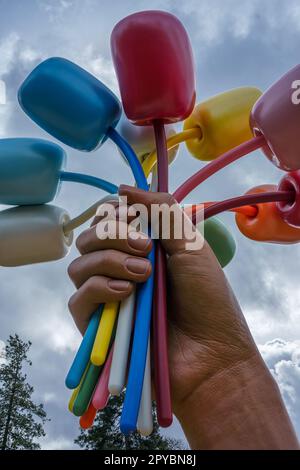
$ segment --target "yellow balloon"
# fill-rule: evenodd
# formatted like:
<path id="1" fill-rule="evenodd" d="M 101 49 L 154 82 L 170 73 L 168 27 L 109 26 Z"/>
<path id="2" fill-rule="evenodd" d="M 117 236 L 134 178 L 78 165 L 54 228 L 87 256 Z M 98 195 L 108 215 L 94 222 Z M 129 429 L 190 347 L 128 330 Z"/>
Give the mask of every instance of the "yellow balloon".
<path id="1" fill-rule="evenodd" d="M 254 104 L 263 92 L 254 87 L 241 87 L 217 95 L 195 106 L 193 112 L 184 122 L 184 129 L 200 128 L 202 132 L 202 137 L 187 140 L 186 144 L 189 151 L 195 158 L 207 161 L 213 160 L 222 154 L 231 149 L 252 138 L 253 136 L 249 123 L 250 113 Z"/>
<path id="2" fill-rule="evenodd" d="M 119 302 L 112 302 L 105 304 L 98 328 L 90 358 L 93 365 L 100 366 L 105 362 L 113 332 L 114 325 L 118 314 L 119 308 Z"/>

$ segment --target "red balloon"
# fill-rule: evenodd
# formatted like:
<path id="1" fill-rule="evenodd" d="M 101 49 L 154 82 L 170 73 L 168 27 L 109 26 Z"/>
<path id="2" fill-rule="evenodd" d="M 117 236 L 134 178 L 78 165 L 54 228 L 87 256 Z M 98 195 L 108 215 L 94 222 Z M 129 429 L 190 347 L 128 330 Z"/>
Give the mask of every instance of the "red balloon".
<path id="1" fill-rule="evenodd" d="M 263 134 L 267 142 L 263 150 L 266 155 L 275 165 L 284 170 L 288 171 L 300 169 L 300 141 L 299 137 L 300 127 L 300 102 L 299 98 L 300 74 L 300 65 L 297 65 L 271 86 L 258 100 L 255 104 L 252 111 L 250 120 L 253 131 L 255 135 Z"/>
<path id="2" fill-rule="evenodd" d="M 114 27 L 111 37 L 111 50 L 120 88 L 124 110 L 128 118 L 137 125 L 149 125 L 155 120 L 162 120 L 165 124 L 184 120 L 192 112 L 195 101 L 195 78 L 192 51 L 188 35 L 180 21 L 174 16 L 168 13 L 160 11 L 146 11 L 133 14 L 123 19 Z"/>
<path id="3" fill-rule="evenodd" d="M 295 197 L 293 202 L 289 202 L 279 201 L 276 204 L 278 209 L 283 219 L 290 225 L 296 227 L 300 227 L 300 170 L 289 173 L 283 177 L 278 186 L 278 191 L 291 191 L 294 193 Z"/>

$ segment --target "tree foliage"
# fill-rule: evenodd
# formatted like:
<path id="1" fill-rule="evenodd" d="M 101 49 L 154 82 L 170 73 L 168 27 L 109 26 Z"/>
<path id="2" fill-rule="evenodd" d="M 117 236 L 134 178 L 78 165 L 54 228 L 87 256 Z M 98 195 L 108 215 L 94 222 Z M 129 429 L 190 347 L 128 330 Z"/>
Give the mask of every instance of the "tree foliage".
<path id="1" fill-rule="evenodd" d="M 97 413 L 93 427 L 87 430 L 81 430 L 79 435 L 75 441 L 80 447 L 89 450 L 138 450 L 142 449 L 147 450 L 155 450 L 182 449 L 182 443 L 178 440 L 166 438 L 160 434 L 158 424 L 154 420 L 154 430 L 150 437 L 143 437 L 138 433 L 133 433 L 128 436 L 124 436 L 120 431 L 119 427 L 119 423 L 124 397 L 124 393 L 117 397 L 111 397 L 107 406 L 103 411 Z"/>
<path id="2" fill-rule="evenodd" d="M 30 366 L 32 365 L 27 356 L 31 343 L 22 341 L 18 335 L 10 336 L 6 344 L 5 350 L 2 356 L 3 362 L 0 366 L 0 446 L 1 450 L 21 449 L 40 449 L 40 445 L 35 440 L 45 435 L 43 425 L 46 421 L 46 413 L 42 404 L 36 404 L 32 401 L 33 387 L 27 381 L 27 375 L 23 372 L 23 368 L 26 364 Z"/>

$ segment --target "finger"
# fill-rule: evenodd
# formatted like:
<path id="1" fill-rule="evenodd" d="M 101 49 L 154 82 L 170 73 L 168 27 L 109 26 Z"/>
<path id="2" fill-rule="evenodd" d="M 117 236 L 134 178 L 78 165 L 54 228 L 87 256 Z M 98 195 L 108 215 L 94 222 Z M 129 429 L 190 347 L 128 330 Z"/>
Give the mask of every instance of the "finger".
<path id="1" fill-rule="evenodd" d="M 195 250 L 199 251 L 207 248 L 201 233 L 194 227 L 191 221 L 181 208 L 172 195 L 165 193 L 146 192 L 137 188 L 125 185 L 121 185 L 119 189 L 119 195 L 127 198 L 127 204 L 137 204 L 145 206 L 148 211 L 148 215 L 151 214 L 151 227 L 154 232 L 155 236 L 159 236 L 162 244 L 168 254 L 171 255 L 189 250 Z M 168 224 L 168 230 L 162 233 L 162 229 L 164 228 L 164 224 Z M 180 228 L 180 236 L 178 236 L 178 228 Z M 155 213 L 158 217 L 153 217 Z"/>
<path id="2" fill-rule="evenodd" d="M 83 335 L 85 331 L 91 315 L 98 307 L 101 303 L 120 301 L 128 297 L 131 293 L 133 289 L 133 285 L 131 282 L 123 280 L 117 280 L 102 276 L 93 276 L 86 281 L 75 293 L 69 300 L 69 309 L 78 328 Z"/>
<path id="3" fill-rule="evenodd" d="M 132 215 L 128 214 L 128 206 L 124 204 L 122 204 L 122 201 L 116 202 L 118 201 L 113 201 L 108 203 L 113 205 L 112 206 L 109 212 L 109 215 L 107 212 L 103 211 L 102 215 L 100 215 L 102 211 L 101 208 L 103 206 L 99 206 L 98 211 L 97 209 L 97 214 L 94 218 L 90 226 L 94 226 L 105 218 L 114 220 L 115 219 L 119 221 L 123 221 L 127 223 L 129 223 L 134 219 L 134 215 Z"/>
<path id="4" fill-rule="evenodd" d="M 104 228 L 102 225 L 98 224 L 82 232 L 76 240 L 76 245 L 80 253 L 84 254 L 95 251 L 111 249 L 121 251 L 133 255 L 145 257 L 150 252 L 152 244 L 150 238 L 145 233 L 128 233 L 128 225 L 124 222 L 118 222 L 115 234 L 112 225 L 105 232 L 106 239 L 102 239 L 102 235 L 104 234 Z"/>
<path id="5" fill-rule="evenodd" d="M 92 227 L 102 220 L 105 216 L 106 215 L 101 213 L 101 209 L 103 205 L 100 205 L 97 210 L 97 212 L 91 224 Z M 111 204 L 112 208 L 113 208 L 117 211 L 117 208 L 119 204 L 119 202 L 114 200 L 115 201 L 108 202 L 105 204 Z M 117 212 L 115 213 L 117 214 Z"/>
<path id="6" fill-rule="evenodd" d="M 144 282 L 149 276 L 151 272 L 151 264 L 149 260 L 141 257 L 128 256 L 128 254 L 120 251 L 110 249 L 90 253 L 83 255 L 72 261 L 68 268 L 68 272 L 69 276 L 77 288 L 78 288 L 91 277 L 97 275 L 108 276 L 117 279 L 122 279 L 137 282 Z"/>

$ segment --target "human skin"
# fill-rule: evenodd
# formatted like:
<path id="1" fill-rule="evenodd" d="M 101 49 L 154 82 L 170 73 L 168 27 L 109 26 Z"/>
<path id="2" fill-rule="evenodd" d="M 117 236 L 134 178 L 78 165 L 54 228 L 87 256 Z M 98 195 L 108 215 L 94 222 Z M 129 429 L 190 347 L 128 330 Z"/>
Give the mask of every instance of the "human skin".
<path id="1" fill-rule="evenodd" d="M 186 250 L 186 239 L 160 240 L 168 256 L 167 266 L 168 274 L 168 344 L 172 401 L 173 410 L 180 422 L 191 448 L 196 449 L 299 449 L 297 439 L 277 386 L 259 353 L 238 303 L 222 269 L 207 242 L 198 250 Z M 83 335 L 91 315 L 100 303 L 123 300 L 131 293 L 135 282 L 144 282 L 151 274 L 151 266 L 146 257 L 151 248 L 151 242 L 145 233 L 136 240 L 130 237 L 126 239 L 100 240 L 96 233 L 97 218 L 93 226 L 82 233 L 77 240 L 77 246 L 81 255 L 70 264 L 68 272 L 77 290 L 68 303 L 77 327 Z M 128 204 L 141 203 L 150 208 L 153 203 L 166 203 L 170 205 L 176 203 L 170 195 L 162 193 L 149 193 L 123 185 L 118 192 L 122 196 L 127 196 Z M 120 219 L 119 224 L 126 223 Z"/>

